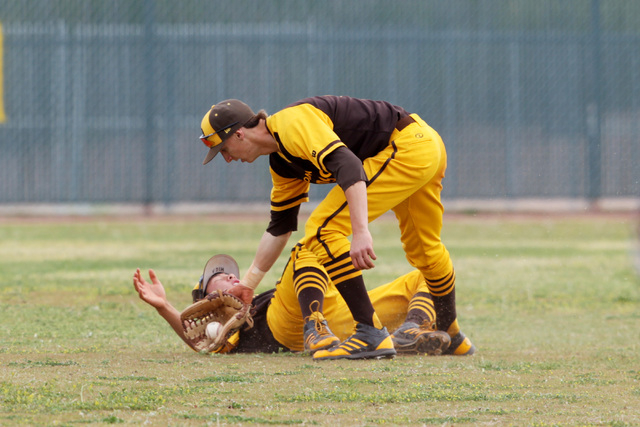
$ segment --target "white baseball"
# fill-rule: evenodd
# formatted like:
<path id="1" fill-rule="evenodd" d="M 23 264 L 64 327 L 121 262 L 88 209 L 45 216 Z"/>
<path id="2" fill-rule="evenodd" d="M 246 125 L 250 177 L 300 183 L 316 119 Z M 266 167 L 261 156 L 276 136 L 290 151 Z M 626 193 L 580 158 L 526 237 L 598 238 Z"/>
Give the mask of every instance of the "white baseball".
<path id="1" fill-rule="evenodd" d="M 209 339 L 214 340 L 217 338 L 221 331 L 223 327 L 221 323 L 215 321 L 208 324 L 205 331 L 206 335 Z"/>

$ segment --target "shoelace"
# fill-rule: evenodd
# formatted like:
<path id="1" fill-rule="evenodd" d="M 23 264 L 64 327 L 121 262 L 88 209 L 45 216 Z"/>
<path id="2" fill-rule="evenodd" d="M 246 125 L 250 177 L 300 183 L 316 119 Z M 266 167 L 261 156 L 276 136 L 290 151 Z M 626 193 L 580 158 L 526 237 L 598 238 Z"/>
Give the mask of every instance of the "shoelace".
<path id="1" fill-rule="evenodd" d="M 395 334 L 394 335 L 398 337 L 404 335 L 409 337 L 412 339 L 423 333 L 428 332 L 432 332 L 435 330 L 430 327 L 433 325 L 433 321 L 426 326 L 430 326 L 428 328 L 424 328 L 425 324 L 424 324 L 417 328 L 409 328 L 403 331 L 401 331 Z"/>
<path id="2" fill-rule="evenodd" d="M 321 320 L 316 314 L 313 319 L 314 321 L 314 327 L 316 332 L 321 336 L 330 335 L 326 328 L 325 324 L 323 322 L 324 319 Z M 319 312 L 320 310 L 320 305 L 319 301 L 315 300 L 309 304 L 309 308 L 312 313 Z"/>
<path id="3" fill-rule="evenodd" d="M 315 329 L 317 333 L 321 336 L 329 335 L 329 334 L 326 327 L 324 323 L 318 319 L 315 319 L 314 324 Z"/>
<path id="4" fill-rule="evenodd" d="M 413 336 L 416 336 L 425 331 L 430 332 L 436 331 L 435 326 L 435 321 L 432 321 L 426 320 L 417 328 L 409 328 L 405 330 L 398 333 L 399 334 L 405 334 Z"/>
<path id="5" fill-rule="evenodd" d="M 433 320 L 431 320 L 425 319 L 423 323 L 420 325 L 420 329 L 425 330 L 431 331 L 435 331 L 436 329 L 436 322 Z"/>

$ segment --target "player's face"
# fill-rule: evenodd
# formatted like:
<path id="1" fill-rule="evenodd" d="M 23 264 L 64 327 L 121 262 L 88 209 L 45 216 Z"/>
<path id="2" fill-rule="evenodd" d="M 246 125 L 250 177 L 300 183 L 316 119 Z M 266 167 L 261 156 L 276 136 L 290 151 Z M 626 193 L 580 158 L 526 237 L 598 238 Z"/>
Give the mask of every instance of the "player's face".
<path id="1" fill-rule="evenodd" d="M 228 274 L 222 273 L 214 276 L 209 280 L 206 290 L 205 294 L 209 294 L 216 291 L 220 290 L 225 291 L 239 284 L 240 282 L 238 278 L 232 274 Z"/>
<path id="2" fill-rule="evenodd" d="M 227 163 L 239 160 L 242 162 L 252 163 L 259 155 L 254 145 L 244 135 L 240 139 L 237 134 L 229 138 L 226 142 L 224 147 L 220 152 Z"/>

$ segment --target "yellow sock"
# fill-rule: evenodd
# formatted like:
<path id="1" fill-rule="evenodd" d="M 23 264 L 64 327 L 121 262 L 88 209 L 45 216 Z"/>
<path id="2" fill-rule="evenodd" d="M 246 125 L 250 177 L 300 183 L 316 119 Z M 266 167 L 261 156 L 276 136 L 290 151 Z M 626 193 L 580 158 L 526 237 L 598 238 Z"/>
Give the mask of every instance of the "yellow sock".
<path id="1" fill-rule="evenodd" d="M 460 332 L 460 329 L 456 318 L 451 324 L 448 329 L 447 332 L 449 335 L 449 336 L 453 337 L 456 335 Z"/>
<path id="2" fill-rule="evenodd" d="M 377 317 L 377 313 L 374 312 L 372 319 L 373 320 L 373 324 L 376 329 L 382 329 L 383 327 L 383 326 L 378 316 Z"/>

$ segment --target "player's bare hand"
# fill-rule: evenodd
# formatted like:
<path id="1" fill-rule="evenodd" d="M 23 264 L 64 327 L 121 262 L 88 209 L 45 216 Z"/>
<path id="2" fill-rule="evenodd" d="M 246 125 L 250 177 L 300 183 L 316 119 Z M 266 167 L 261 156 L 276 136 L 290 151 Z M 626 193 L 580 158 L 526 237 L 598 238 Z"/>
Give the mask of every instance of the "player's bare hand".
<path id="1" fill-rule="evenodd" d="M 155 273 L 151 268 L 149 271 L 149 276 L 151 280 L 151 283 L 147 282 L 142 276 L 140 269 L 138 268 L 134 274 L 133 279 L 133 284 L 141 299 L 156 308 L 161 308 L 165 306 L 167 301 L 165 291 L 162 284 Z"/>
<path id="2" fill-rule="evenodd" d="M 362 270 L 370 269 L 375 267 L 373 260 L 377 260 L 373 247 L 373 240 L 370 233 L 368 231 L 357 234 L 354 234 L 352 238 L 350 255 L 355 269 Z"/>
<path id="3" fill-rule="evenodd" d="M 253 299 L 254 291 L 251 289 L 241 284 L 239 284 L 225 291 L 239 298 L 246 304 L 251 304 Z"/>

